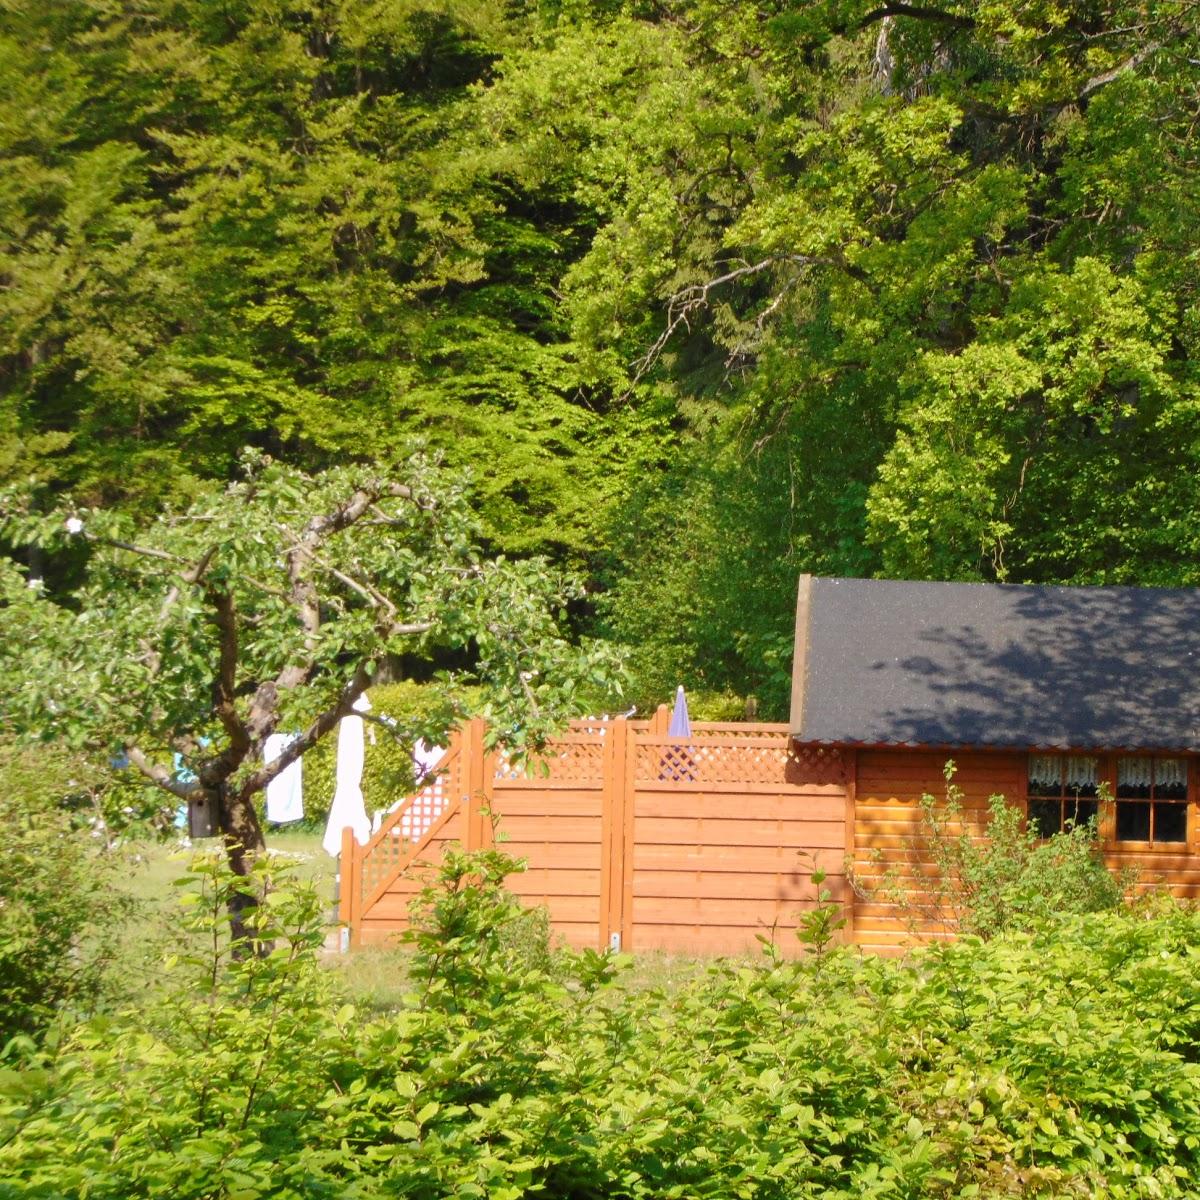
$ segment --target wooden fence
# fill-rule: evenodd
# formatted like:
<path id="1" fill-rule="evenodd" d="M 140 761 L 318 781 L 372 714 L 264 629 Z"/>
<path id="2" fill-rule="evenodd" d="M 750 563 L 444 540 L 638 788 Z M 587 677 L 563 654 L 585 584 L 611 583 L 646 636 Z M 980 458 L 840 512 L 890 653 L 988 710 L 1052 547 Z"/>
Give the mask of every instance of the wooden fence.
<path id="1" fill-rule="evenodd" d="M 790 781 L 787 725 L 694 722 L 690 740 L 667 737 L 668 711 L 662 707 L 652 721 L 578 721 L 548 746 L 543 761 L 525 772 L 486 750 L 484 722 L 473 720 L 456 733 L 432 783 L 394 809 L 365 847 L 344 834 L 340 912 L 354 945 L 382 942 L 406 927 L 409 903 L 449 841 L 473 850 L 490 844 L 494 817 L 506 851 L 527 861 L 527 869 L 509 880 L 511 890 L 527 904 L 546 906 L 553 930 L 574 945 L 694 953 L 735 952 L 755 947 L 757 934 L 775 932 L 783 949 L 796 946 L 789 933 L 816 896 L 810 877 L 815 865 L 825 870 L 833 900 L 851 909 L 844 864 L 853 850 L 853 802 L 844 785 Z"/>

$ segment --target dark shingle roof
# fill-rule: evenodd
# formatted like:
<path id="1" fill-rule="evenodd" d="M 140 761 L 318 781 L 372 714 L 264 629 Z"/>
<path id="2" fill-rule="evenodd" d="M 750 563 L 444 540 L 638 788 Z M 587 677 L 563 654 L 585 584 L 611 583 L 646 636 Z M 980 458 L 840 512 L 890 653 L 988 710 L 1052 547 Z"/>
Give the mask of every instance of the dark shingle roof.
<path id="1" fill-rule="evenodd" d="M 799 741 L 841 744 L 917 744 L 941 747 L 1055 748 L 1200 751 L 1200 589 L 1050 587 L 815 578 L 804 576 L 798 601 L 791 729 Z"/>

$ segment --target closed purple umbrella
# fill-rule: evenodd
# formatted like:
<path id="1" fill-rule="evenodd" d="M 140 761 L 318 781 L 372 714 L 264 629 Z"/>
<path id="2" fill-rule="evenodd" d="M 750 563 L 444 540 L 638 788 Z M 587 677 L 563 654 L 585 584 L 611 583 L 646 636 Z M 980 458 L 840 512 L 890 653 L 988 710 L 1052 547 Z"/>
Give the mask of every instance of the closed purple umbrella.
<path id="1" fill-rule="evenodd" d="M 692 736 L 684 686 L 678 685 L 674 708 L 667 731 L 669 737 L 689 738 Z"/>
<path id="2" fill-rule="evenodd" d="M 682 781 L 692 781 L 694 777 L 692 756 L 686 748 L 681 746 L 668 746 L 664 750 L 661 778 Z M 688 739 L 692 737 L 684 689 L 681 684 L 677 689 L 675 706 L 668 727 L 667 734 L 668 738 Z"/>

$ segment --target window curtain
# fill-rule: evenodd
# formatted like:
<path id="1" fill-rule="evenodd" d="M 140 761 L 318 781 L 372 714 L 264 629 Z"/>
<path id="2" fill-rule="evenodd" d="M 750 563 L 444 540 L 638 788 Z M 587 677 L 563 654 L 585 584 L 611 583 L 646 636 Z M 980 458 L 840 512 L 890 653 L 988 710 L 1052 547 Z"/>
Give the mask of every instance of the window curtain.
<path id="1" fill-rule="evenodd" d="M 1186 761 L 1181 759 L 1159 759 L 1155 764 L 1155 781 L 1158 787 L 1186 787 L 1187 779 Z"/>
<path id="2" fill-rule="evenodd" d="M 1118 766 L 1118 787 L 1128 787 L 1149 788 L 1152 782 L 1153 760 L 1148 757 L 1124 757 L 1119 759 Z M 1160 782 L 1162 781 L 1161 768 L 1160 764 Z"/>
<path id="3" fill-rule="evenodd" d="M 1028 777 L 1030 785 L 1039 790 L 1053 789 L 1056 793 L 1061 785 L 1062 772 L 1061 767 L 1061 755 L 1030 755 L 1028 761 Z"/>
<path id="4" fill-rule="evenodd" d="M 1078 792 L 1086 790 L 1095 790 L 1098 785 L 1098 759 L 1094 757 L 1070 757 L 1067 759 L 1065 784 L 1068 792 Z"/>

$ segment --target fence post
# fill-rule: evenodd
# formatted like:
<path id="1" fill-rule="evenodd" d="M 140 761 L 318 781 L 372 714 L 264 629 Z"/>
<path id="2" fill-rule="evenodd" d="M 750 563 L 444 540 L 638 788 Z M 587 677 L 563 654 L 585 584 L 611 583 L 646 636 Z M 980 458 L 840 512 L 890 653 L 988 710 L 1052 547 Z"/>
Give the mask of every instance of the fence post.
<path id="1" fill-rule="evenodd" d="M 477 830 L 478 848 L 492 848 L 494 844 L 494 817 L 496 768 L 498 755 L 495 751 L 484 752 L 484 737 L 486 733 L 486 723 L 481 720 L 479 740 L 480 750 L 480 786 L 478 792 L 480 800 L 477 810 Z"/>
<path id="2" fill-rule="evenodd" d="M 478 717 L 470 720 L 463 729 L 462 760 L 464 793 L 462 802 L 463 814 L 462 844 L 467 853 L 487 847 L 491 841 L 491 827 L 489 817 L 484 810 L 490 808 L 494 790 L 494 758 L 485 753 L 484 742 L 486 722 Z"/>
<path id="3" fill-rule="evenodd" d="M 623 760 L 616 763 L 622 779 L 622 815 L 621 832 L 622 844 L 620 885 L 621 891 L 621 931 L 622 949 L 628 951 L 634 949 L 633 892 L 633 878 L 635 858 L 634 831 L 637 772 L 637 731 L 627 737 Z M 661 705 L 656 715 L 656 723 L 661 723 L 661 733 L 665 734 L 669 717 L 667 707 Z"/>
<path id="4" fill-rule="evenodd" d="M 626 760 L 630 743 L 628 722 L 623 717 L 614 719 L 607 727 L 604 759 L 602 801 L 599 949 L 604 950 L 613 946 L 613 934 L 619 935 L 622 949 L 626 949 L 623 920 L 624 910 L 625 842 L 625 816 L 628 799 Z"/>
<path id="5" fill-rule="evenodd" d="M 653 717 L 650 721 L 648 732 L 653 736 L 665 736 L 668 731 L 670 721 L 671 709 L 665 704 L 660 704 L 656 709 Z"/>
<path id="6" fill-rule="evenodd" d="M 361 930 L 361 898 L 359 848 L 351 827 L 345 826 L 342 831 L 342 842 L 339 860 L 339 917 L 349 928 L 349 945 L 353 947 L 360 944 Z"/>

